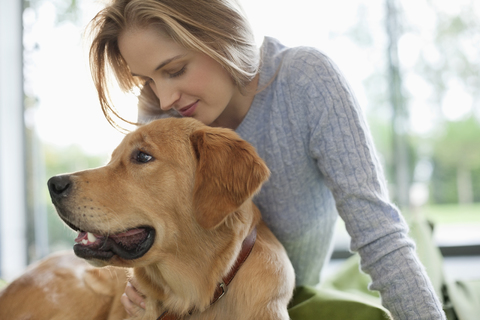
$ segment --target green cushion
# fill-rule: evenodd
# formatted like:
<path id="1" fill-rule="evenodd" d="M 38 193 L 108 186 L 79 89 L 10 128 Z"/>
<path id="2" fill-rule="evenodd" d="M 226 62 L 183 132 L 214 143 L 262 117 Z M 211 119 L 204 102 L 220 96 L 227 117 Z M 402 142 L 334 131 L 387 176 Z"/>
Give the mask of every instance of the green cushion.
<path id="1" fill-rule="evenodd" d="M 294 297 L 289 308 L 289 314 L 292 320 L 316 320 L 321 319 L 336 320 L 334 319 L 343 320 L 347 319 L 352 320 L 364 320 L 389 319 L 388 313 L 381 305 L 373 303 L 368 299 L 364 299 L 352 293 L 339 291 L 340 290 L 322 288 L 300 287 L 295 290 Z"/>
<path id="2" fill-rule="evenodd" d="M 359 270 L 359 255 L 355 255 L 345 261 L 337 271 L 331 276 L 323 281 L 321 285 L 317 288 L 307 287 L 302 287 L 296 288 L 293 299 L 289 307 L 289 313 L 292 320 L 328 319 L 329 320 L 344 319 L 355 320 L 363 320 L 390 319 L 389 312 L 382 306 L 378 292 L 368 290 L 368 285 L 371 281 L 370 277 Z"/>

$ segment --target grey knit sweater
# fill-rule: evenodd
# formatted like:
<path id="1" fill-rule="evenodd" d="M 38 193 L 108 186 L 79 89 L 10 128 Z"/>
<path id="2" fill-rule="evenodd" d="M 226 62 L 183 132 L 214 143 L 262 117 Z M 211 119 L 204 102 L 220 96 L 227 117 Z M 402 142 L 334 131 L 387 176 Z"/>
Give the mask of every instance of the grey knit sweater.
<path id="1" fill-rule="evenodd" d="M 342 218 L 351 237 L 351 250 L 360 252 L 362 269 L 372 277 L 371 289 L 380 291 L 383 305 L 390 311 L 395 319 L 445 319 L 441 305 L 425 272 L 416 255 L 414 242 L 407 236 L 408 228 L 399 211 L 389 200 L 385 181 L 365 119 L 359 106 L 346 82 L 334 64 L 318 50 L 306 47 L 286 48 L 273 38 L 266 38 L 262 47 L 262 62 L 258 87 L 262 88 L 274 79 L 264 90 L 257 94 L 247 115 L 236 131 L 243 138 L 256 147 L 258 152 L 273 173 L 254 200 L 262 212 L 263 218 L 286 249 L 296 271 L 296 284 L 314 286 L 319 283 L 321 269 L 328 260 L 331 251 L 334 226 L 338 215 Z"/>

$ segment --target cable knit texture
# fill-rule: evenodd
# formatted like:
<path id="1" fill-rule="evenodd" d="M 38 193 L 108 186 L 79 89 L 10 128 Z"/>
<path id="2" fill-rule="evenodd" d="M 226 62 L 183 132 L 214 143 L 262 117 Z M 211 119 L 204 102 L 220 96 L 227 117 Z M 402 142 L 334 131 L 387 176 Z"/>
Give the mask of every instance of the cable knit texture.
<path id="1" fill-rule="evenodd" d="M 236 131 L 243 138 L 255 146 L 259 154 L 266 162 L 273 173 L 254 200 L 262 212 L 263 218 L 286 249 L 296 271 L 296 284 L 314 286 L 319 283 L 321 270 L 331 253 L 333 232 L 338 213 L 344 221 L 351 238 L 351 250 L 360 252 L 362 269 L 372 277 L 370 288 L 381 292 L 382 304 L 391 312 L 394 319 L 445 319 L 441 305 L 425 272 L 416 255 L 414 242 L 407 236 L 408 228 L 398 209 L 389 200 L 385 180 L 364 116 L 347 83 L 333 62 L 318 50 L 306 47 L 286 48 L 274 39 L 266 37 L 262 49 L 262 63 L 258 88 L 267 87 L 257 94 L 247 115 Z"/>

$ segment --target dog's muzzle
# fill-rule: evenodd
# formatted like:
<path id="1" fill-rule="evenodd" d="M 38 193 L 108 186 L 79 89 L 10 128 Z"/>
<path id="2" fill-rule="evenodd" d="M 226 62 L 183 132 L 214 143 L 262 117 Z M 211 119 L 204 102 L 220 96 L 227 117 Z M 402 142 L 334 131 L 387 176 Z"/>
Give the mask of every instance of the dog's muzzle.
<path id="1" fill-rule="evenodd" d="M 48 183 L 48 187 L 52 201 L 60 218 L 72 229 L 80 233 L 73 248 L 76 255 L 85 259 L 93 259 L 108 260 L 116 255 L 123 259 L 128 260 L 138 259 L 148 252 L 154 242 L 155 236 L 155 229 L 147 226 L 138 226 L 125 231 L 114 233 L 106 233 L 95 230 L 84 230 L 73 223 L 75 215 L 82 214 L 79 212 L 72 213 L 65 204 L 65 203 L 74 192 L 74 183 L 69 175 L 59 175 L 49 179 Z"/>

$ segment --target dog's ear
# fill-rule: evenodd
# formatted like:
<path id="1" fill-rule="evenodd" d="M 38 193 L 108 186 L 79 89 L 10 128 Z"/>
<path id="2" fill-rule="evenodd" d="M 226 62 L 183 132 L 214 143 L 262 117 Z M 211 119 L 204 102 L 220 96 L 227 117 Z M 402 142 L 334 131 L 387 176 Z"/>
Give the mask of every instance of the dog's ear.
<path id="1" fill-rule="evenodd" d="M 194 197 L 195 215 L 199 224 L 206 229 L 213 229 L 223 222 L 226 217 L 240 207 L 244 202 L 258 191 L 263 182 L 268 179 L 270 172 L 263 160 L 259 157 L 254 148 L 230 129 L 226 129 L 207 127 L 203 127 L 189 135 L 197 158 L 197 167 L 195 176 Z"/>

